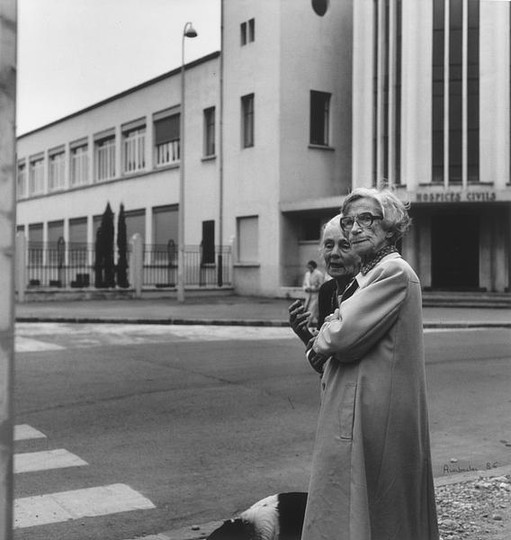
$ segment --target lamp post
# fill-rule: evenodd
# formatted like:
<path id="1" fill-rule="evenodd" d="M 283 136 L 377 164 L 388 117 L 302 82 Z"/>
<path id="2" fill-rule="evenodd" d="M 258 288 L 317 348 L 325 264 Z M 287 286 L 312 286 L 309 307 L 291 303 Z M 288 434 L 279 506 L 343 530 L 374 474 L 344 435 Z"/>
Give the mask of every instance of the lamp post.
<path id="1" fill-rule="evenodd" d="M 197 36 L 197 32 L 193 27 L 191 22 L 187 22 L 183 28 L 182 39 L 182 46 L 181 50 L 182 54 L 181 71 L 181 100 L 180 123 L 180 152 L 179 185 L 179 208 L 178 263 L 177 290 L 177 298 L 180 303 L 184 302 L 185 298 L 184 270 L 185 262 L 185 160 L 185 53 L 185 38 L 193 38 Z"/>

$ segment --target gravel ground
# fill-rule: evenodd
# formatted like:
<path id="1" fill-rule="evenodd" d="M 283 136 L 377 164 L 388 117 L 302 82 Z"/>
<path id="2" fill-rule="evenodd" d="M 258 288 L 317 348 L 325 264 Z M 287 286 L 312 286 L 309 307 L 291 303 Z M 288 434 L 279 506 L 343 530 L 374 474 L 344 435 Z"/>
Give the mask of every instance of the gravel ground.
<path id="1" fill-rule="evenodd" d="M 437 510 L 441 536 L 441 540 L 511 540 L 511 475 L 488 477 L 481 477 L 475 480 L 456 483 L 436 487 Z"/>

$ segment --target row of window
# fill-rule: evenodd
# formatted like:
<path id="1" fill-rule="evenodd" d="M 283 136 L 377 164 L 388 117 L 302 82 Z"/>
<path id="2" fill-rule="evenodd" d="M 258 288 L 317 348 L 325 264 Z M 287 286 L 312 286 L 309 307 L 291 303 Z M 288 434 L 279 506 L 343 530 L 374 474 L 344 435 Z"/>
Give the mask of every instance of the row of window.
<path id="1" fill-rule="evenodd" d="M 112 129 L 93 136 L 92 171 L 89 147 L 89 140 L 85 138 L 70 144 L 68 154 L 64 145 L 48 152 L 47 169 L 48 182 L 45 186 L 45 154 L 41 153 L 19 161 L 17 171 L 17 199 L 66 189 L 66 162 L 69 158 L 69 187 L 77 187 L 91 183 L 91 171 L 93 183 L 114 179 L 117 175 L 116 166 L 116 155 L 117 149 L 115 131 Z M 154 160 L 155 168 L 178 163 L 180 159 L 180 113 L 162 115 L 155 114 L 153 118 Z M 123 126 L 121 137 L 121 174 L 132 174 L 146 169 L 146 124 L 145 119 Z M 204 109 L 204 136 L 203 151 L 204 157 L 215 156 L 215 107 Z"/>
<path id="2" fill-rule="evenodd" d="M 69 187 L 77 187 L 89 184 L 91 180 L 89 144 L 88 138 L 70 144 L 68 158 L 65 145 L 48 152 L 48 182 L 45 186 L 45 154 L 41 153 L 19 161 L 17 173 L 17 197 L 20 199 L 66 189 L 66 160 L 69 159 Z M 178 163 L 180 159 L 180 113 L 162 115 L 157 114 L 153 116 L 154 167 L 160 167 Z M 146 137 L 146 128 L 145 119 L 124 125 L 121 131 L 121 174 L 132 174 L 145 170 L 147 166 Z M 115 131 L 112 129 L 93 136 L 92 171 L 92 179 L 94 183 L 113 179 L 117 176 L 116 165 L 116 156 L 117 148 Z M 330 116 L 330 102 L 331 94 L 317 91 L 310 91 L 310 145 L 329 146 Z M 255 95 L 251 93 L 241 97 L 241 147 L 246 148 L 254 147 L 255 119 Z M 208 157 L 215 155 L 215 133 L 216 129 L 215 106 L 203 110 L 203 156 Z"/>

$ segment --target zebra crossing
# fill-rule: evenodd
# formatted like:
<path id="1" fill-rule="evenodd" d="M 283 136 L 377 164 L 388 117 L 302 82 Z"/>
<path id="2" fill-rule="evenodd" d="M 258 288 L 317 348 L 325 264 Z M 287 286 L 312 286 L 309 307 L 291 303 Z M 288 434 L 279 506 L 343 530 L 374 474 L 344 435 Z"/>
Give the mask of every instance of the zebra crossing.
<path id="1" fill-rule="evenodd" d="M 61 523 L 88 517 L 104 516 L 109 514 L 139 510 L 148 510 L 156 507 L 152 502 L 126 484 L 118 483 L 114 484 L 50 493 L 44 493 L 33 496 L 16 498 L 14 502 L 14 529 L 21 529 L 43 525 Z M 55 449 L 51 450 L 33 451 L 15 453 L 13 462 L 14 474 L 18 475 L 44 471 L 55 474 L 57 469 L 90 466 L 86 461 L 65 449 Z M 36 439 L 45 440 L 46 435 L 32 426 L 25 424 L 15 425 L 14 432 L 14 438 L 15 444 Z"/>

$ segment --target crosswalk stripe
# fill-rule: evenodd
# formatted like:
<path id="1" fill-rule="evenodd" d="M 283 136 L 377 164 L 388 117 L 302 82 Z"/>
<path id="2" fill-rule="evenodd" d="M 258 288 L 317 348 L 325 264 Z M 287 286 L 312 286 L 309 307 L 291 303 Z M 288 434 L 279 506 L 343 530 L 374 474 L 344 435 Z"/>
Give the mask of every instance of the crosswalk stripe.
<path id="1" fill-rule="evenodd" d="M 64 449 L 56 449 L 46 451 L 21 453 L 14 455 L 14 474 L 47 470 L 88 465 L 84 460 Z"/>
<path id="2" fill-rule="evenodd" d="M 63 350 L 65 347 L 52 343 L 45 342 L 34 339 L 29 338 L 20 336 L 15 336 L 15 352 L 41 352 L 50 351 Z"/>
<path id="3" fill-rule="evenodd" d="M 46 435 L 27 424 L 23 424 L 19 425 L 14 425 L 14 440 L 17 441 L 36 439 L 42 438 L 46 438 Z"/>
<path id="4" fill-rule="evenodd" d="M 111 484 L 113 485 L 82 489 L 17 499 L 14 504 L 14 525 L 16 529 L 61 522 L 88 517 L 93 517 L 128 511 L 151 509 L 156 508 L 152 502 L 125 484 Z"/>

